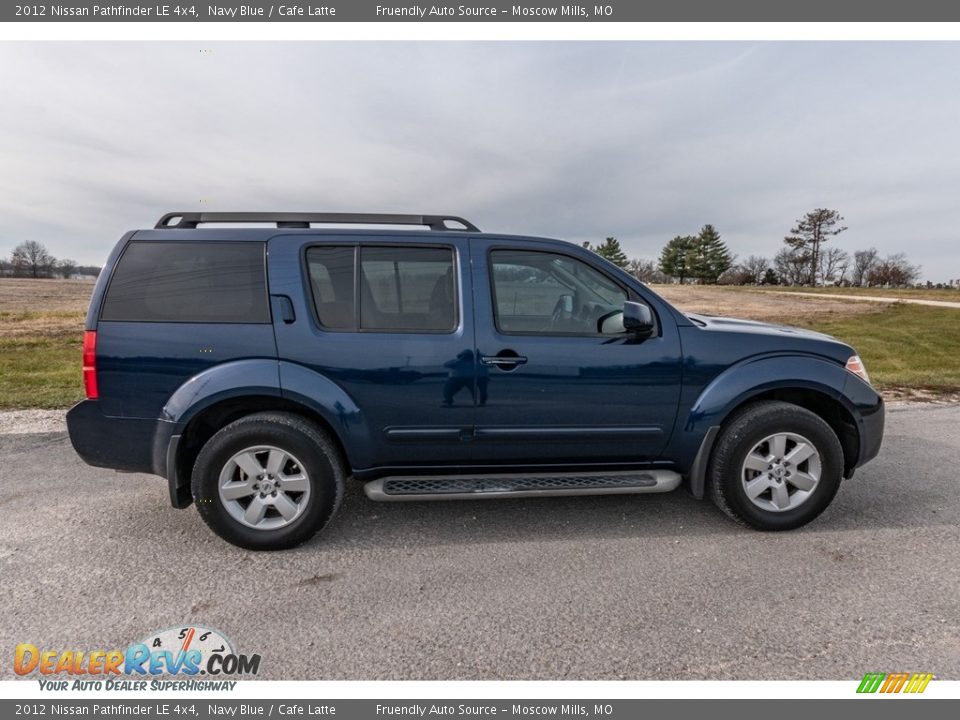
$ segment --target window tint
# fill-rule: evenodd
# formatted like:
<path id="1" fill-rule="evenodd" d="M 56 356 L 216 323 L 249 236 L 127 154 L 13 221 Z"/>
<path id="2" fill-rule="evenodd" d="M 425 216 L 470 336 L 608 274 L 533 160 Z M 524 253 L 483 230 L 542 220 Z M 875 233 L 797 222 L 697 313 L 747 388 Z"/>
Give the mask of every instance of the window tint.
<path id="1" fill-rule="evenodd" d="M 270 323 L 270 314 L 267 299 L 263 243 L 203 242 L 192 243 L 132 242 L 124 251 L 111 280 L 101 316 L 101 320 L 161 322 Z"/>
<path id="2" fill-rule="evenodd" d="M 601 318 L 622 309 L 627 296 L 623 289 L 603 274 L 581 261 L 567 256 L 547 252 L 501 250 L 490 253 L 497 328 L 504 332 L 539 334 L 600 334 L 598 324 Z"/>
<path id="3" fill-rule="evenodd" d="M 361 329 L 390 330 L 451 331 L 456 327 L 456 295 L 452 249 L 433 248 L 384 247 L 361 247 L 360 298 Z"/>
<path id="4" fill-rule="evenodd" d="M 354 263 L 355 249 L 351 247 L 321 246 L 308 249 L 306 256 L 313 297 L 319 322 L 324 327 L 332 329 L 355 329 L 355 306 Z"/>

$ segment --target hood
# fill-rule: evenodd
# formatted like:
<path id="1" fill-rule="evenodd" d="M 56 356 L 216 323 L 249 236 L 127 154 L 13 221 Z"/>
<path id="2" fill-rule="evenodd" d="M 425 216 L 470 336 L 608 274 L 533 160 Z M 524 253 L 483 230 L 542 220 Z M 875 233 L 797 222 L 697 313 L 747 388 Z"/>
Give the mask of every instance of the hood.
<path id="1" fill-rule="evenodd" d="M 758 341 L 769 339 L 775 340 L 777 344 L 788 345 L 793 348 L 804 346 L 810 349 L 816 348 L 817 352 L 826 354 L 842 362 L 855 352 L 849 345 L 829 335 L 811 330 L 789 326 L 743 319 L 695 314 L 687 314 L 688 318 L 698 327 L 709 332 L 739 334 L 748 339 L 752 337 Z"/>
<path id="2" fill-rule="evenodd" d="M 769 335 L 797 337 L 840 343 L 837 339 L 829 335 L 806 329 L 790 326 L 736 318 L 695 314 L 688 314 L 686 316 L 699 326 L 712 330 L 762 334 Z"/>

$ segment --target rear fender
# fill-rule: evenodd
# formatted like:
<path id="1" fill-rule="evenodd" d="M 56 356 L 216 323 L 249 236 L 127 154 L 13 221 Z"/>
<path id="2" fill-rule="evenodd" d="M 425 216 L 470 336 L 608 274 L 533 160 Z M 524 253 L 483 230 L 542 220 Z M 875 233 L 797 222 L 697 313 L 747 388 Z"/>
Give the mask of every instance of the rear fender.
<path id="1" fill-rule="evenodd" d="M 355 468 L 367 467 L 371 464 L 374 450 L 370 429 L 364 415 L 354 401 L 338 384 L 328 377 L 299 364 L 280 361 L 279 372 L 283 398 L 304 406 L 321 416 L 337 436 L 346 453 L 348 465 Z"/>
<path id="2" fill-rule="evenodd" d="M 254 395 L 281 396 L 278 361 L 269 359 L 248 359 L 228 362 L 211 367 L 192 377 L 181 385 L 169 399 L 163 409 L 162 420 L 182 426 L 209 406 L 226 399 Z"/>
<path id="3" fill-rule="evenodd" d="M 321 417 L 336 435 L 347 454 L 347 460 L 350 464 L 370 447 L 369 434 L 359 409 L 349 396 L 331 379 L 298 365 L 274 360 L 255 359 L 230 362 L 210 368 L 188 380 L 171 396 L 164 408 L 155 439 L 153 452 L 155 473 L 168 477 L 173 504 L 180 508 L 190 503 L 187 488 L 189 479 L 178 477 L 175 459 L 181 434 L 191 420 L 215 404 L 236 398 L 272 396 L 290 401 Z"/>

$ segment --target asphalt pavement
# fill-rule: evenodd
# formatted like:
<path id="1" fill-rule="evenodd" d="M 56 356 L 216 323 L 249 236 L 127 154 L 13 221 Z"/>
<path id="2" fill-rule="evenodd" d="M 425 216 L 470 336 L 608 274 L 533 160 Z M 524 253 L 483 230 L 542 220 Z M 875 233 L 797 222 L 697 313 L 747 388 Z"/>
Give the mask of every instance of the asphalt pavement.
<path id="1" fill-rule="evenodd" d="M 64 433 L 0 435 L 0 582 L 4 619 L 0 626 L 0 649 L 10 659 L 17 642 L 57 649 L 120 649 L 156 630 L 191 623 L 220 629 L 242 653 L 261 653 L 261 678 L 282 679 L 859 679 L 866 672 L 932 672 L 939 678 L 960 679 L 960 406 L 903 406 L 891 408 L 881 456 L 844 483 L 831 508 L 809 527 L 788 533 L 764 534 L 737 527 L 712 507 L 685 494 L 391 504 L 371 503 L 357 486 L 351 489 L 330 528 L 304 547 L 280 553 L 253 553 L 229 546 L 207 530 L 194 509 L 170 509 L 164 480 L 151 476 L 118 474 L 85 466 L 74 454 Z M 0 662 L 0 678 L 13 678 L 12 662 Z"/>

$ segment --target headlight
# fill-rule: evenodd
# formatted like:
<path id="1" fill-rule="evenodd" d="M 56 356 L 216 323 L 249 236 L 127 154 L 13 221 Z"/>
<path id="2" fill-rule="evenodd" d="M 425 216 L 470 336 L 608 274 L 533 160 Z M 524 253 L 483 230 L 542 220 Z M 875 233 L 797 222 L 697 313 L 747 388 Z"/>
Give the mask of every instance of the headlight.
<path id="1" fill-rule="evenodd" d="M 847 361 L 845 365 L 846 370 L 861 378 L 861 379 L 870 385 L 870 380 L 864 364 L 858 355 L 852 355 Z"/>

